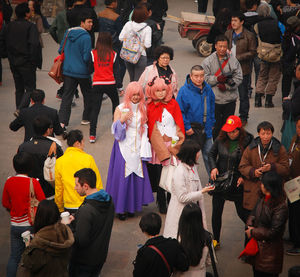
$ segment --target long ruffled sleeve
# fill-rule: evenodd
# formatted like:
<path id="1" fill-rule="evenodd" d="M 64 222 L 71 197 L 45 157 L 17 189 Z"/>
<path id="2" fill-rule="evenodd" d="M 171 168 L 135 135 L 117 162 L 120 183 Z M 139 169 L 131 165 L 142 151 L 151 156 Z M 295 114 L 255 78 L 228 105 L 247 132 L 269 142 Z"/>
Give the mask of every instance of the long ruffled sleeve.
<path id="1" fill-rule="evenodd" d="M 112 129 L 111 127 L 112 133 L 117 141 L 123 141 L 126 137 L 126 123 L 123 123 L 123 125 L 119 119 L 112 124 Z"/>

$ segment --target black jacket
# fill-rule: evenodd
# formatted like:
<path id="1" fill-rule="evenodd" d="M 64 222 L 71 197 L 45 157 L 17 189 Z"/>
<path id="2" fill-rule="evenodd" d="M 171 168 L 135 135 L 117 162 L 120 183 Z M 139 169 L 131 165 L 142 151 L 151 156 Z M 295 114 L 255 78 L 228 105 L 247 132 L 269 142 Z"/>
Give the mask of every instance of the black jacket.
<path id="1" fill-rule="evenodd" d="M 162 18 L 166 13 L 168 9 L 168 4 L 167 0 L 148 0 L 147 2 L 151 4 L 151 10 L 152 12 L 151 19 L 157 22 L 158 23 L 162 22 L 163 19 Z"/>
<path id="2" fill-rule="evenodd" d="M 278 26 L 278 24 L 277 20 L 276 20 L 271 17 L 266 17 L 261 20 L 261 21 L 257 23 L 258 25 L 259 39 L 260 37 L 261 41 L 266 42 L 272 44 L 280 44 L 281 42 L 281 32 Z"/>
<path id="3" fill-rule="evenodd" d="M 36 25 L 24 19 L 18 19 L 13 21 L 6 25 L 1 33 L 0 42 L 0 52 L 2 56 L 7 55 L 11 66 L 18 66 L 31 65 L 35 67 L 41 68 L 42 64 L 42 49 L 40 44 L 39 35 Z"/>
<path id="4" fill-rule="evenodd" d="M 160 255 L 154 250 L 148 247 L 149 245 L 153 245 L 161 251 L 165 257 L 172 271 L 176 269 L 180 271 L 188 271 L 189 263 L 187 257 L 182 248 L 176 239 L 168 238 L 164 238 L 163 236 L 159 236 L 150 239 L 138 250 L 136 258 L 134 262 L 134 267 L 133 276 L 136 277 L 168 277 L 169 275 L 166 265 Z"/>
<path id="5" fill-rule="evenodd" d="M 59 122 L 59 120 L 57 110 L 49 107 L 40 103 L 36 103 L 30 107 L 22 109 L 20 112 L 20 114 L 15 120 L 11 122 L 9 127 L 12 131 L 16 131 L 20 129 L 20 128 L 24 126 L 25 130 L 25 134 L 24 141 L 29 141 L 35 134 L 33 128 L 33 120 L 39 115 L 45 115 L 51 119 L 53 126 L 53 130 L 56 135 L 59 135 L 63 133 L 63 130 Z"/>
<path id="6" fill-rule="evenodd" d="M 32 155 L 33 159 L 34 159 L 33 166 L 32 170 L 30 174 L 30 177 L 38 178 L 42 188 L 45 194 L 46 198 L 54 195 L 54 189 L 44 178 L 43 171 L 44 163 L 47 158 L 48 153 L 50 148 L 53 141 L 46 137 L 40 136 L 36 136 L 30 141 L 25 142 L 19 146 L 18 152 L 26 152 Z M 57 158 L 63 155 L 63 151 L 60 146 L 56 143 L 56 150 Z"/>
<path id="7" fill-rule="evenodd" d="M 300 87 L 298 87 L 294 93 L 291 99 L 291 110 L 292 116 L 295 120 L 299 115 L 300 117 Z"/>
<path id="8" fill-rule="evenodd" d="M 75 215 L 74 225 L 72 227 L 74 231 L 75 242 L 72 251 L 71 263 L 76 263 L 91 266 L 96 266 L 103 265 L 106 260 L 114 217 L 114 205 L 112 199 L 103 189 L 91 195 L 94 196 L 100 195 L 102 191 L 109 199 L 108 201 L 96 199 L 91 199 L 87 196 Z"/>

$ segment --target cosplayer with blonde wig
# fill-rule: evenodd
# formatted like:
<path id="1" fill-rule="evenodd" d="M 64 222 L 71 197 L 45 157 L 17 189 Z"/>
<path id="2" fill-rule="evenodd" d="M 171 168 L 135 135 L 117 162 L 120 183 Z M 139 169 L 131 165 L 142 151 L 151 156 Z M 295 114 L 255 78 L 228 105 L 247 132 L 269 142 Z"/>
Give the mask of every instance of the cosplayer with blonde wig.
<path id="1" fill-rule="evenodd" d="M 136 82 L 132 82 L 128 86 L 125 92 L 124 102 L 117 107 L 114 116 L 114 122 L 112 126 L 112 133 L 115 138 L 110 161 L 106 186 L 106 191 L 112 196 L 115 206 L 115 210 L 120 220 L 125 220 L 127 216 L 134 216 L 134 212 L 142 210 L 142 206 L 150 203 L 154 201 L 146 165 L 146 161 L 151 159 L 151 148 L 147 134 L 147 117 L 145 103 L 145 99 L 141 85 Z"/>
<path id="2" fill-rule="evenodd" d="M 152 160 L 149 162 L 148 167 L 152 189 L 157 192 L 157 199 L 159 210 L 162 214 L 166 213 L 166 200 L 165 191 L 159 187 L 159 183 L 162 169 L 162 166 L 166 166 L 170 164 L 171 158 L 172 156 L 176 156 L 179 151 L 180 147 L 184 140 L 184 124 L 180 108 L 177 102 L 172 96 L 172 88 L 168 81 L 162 78 L 154 77 L 147 85 L 146 89 L 147 103 L 148 132 L 152 151 Z"/>

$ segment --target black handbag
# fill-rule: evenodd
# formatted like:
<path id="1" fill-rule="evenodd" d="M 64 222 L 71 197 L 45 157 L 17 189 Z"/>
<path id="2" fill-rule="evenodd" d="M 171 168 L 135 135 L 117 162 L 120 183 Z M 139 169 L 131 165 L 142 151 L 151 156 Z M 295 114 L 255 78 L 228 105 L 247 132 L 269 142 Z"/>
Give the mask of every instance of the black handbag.
<path id="1" fill-rule="evenodd" d="M 214 185 L 215 187 L 214 192 L 218 193 L 219 192 L 224 193 L 229 192 L 233 189 L 232 188 L 234 177 L 234 172 L 235 171 L 231 170 L 218 175 L 215 181 L 212 181 L 210 178 L 210 184 Z"/>
<path id="2" fill-rule="evenodd" d="M 200 145 L 200 149 L 202 150 L 206 140 L 205 126 L 203 124 L 199 123 L 191 123 L 191 128 L 193 129 L 194 133 L 194 134 L 190 136 L 185 136 L 188 138 L 193 140 L 199 144 Z"/>

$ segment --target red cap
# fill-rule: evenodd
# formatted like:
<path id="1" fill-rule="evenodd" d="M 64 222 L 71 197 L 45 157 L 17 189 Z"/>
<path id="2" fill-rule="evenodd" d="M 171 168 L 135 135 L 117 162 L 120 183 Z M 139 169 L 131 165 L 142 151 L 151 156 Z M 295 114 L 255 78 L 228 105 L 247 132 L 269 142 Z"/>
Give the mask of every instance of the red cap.
<path id="1" fill-rule="evenodd" d="M 232 115 L 228 117 L 225 124 L 223 125 L 222 130 L 226 132 L 231 132 L 237 128 L 241 128 L 242 127 L 242 123 L 240 118 L 238 116 Z"/>

